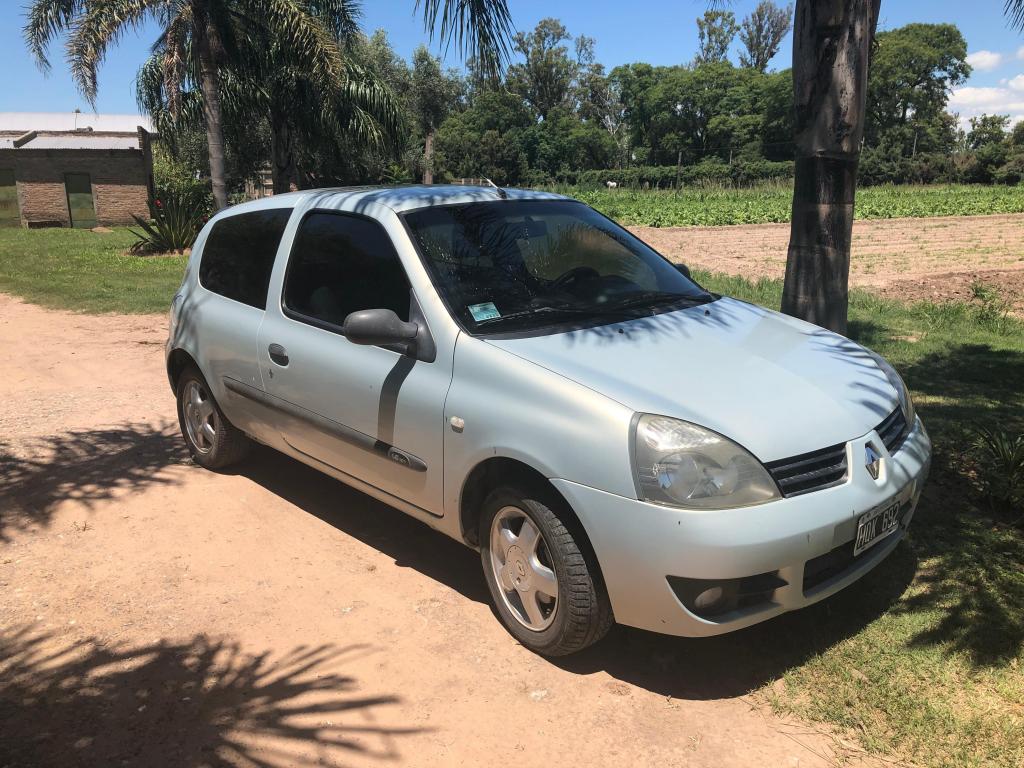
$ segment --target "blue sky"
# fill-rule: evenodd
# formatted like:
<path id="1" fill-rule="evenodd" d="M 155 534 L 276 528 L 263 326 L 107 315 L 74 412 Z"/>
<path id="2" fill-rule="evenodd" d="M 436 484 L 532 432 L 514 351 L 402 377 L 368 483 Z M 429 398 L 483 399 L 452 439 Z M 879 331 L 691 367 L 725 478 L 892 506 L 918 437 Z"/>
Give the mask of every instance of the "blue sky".
<path id="1" fill-rule="evenodd" d="M 697 43 L 696 17 L 708 7 L 705 0 L 637 0 L 627 3 L 582 2 L 578 0 L 509 0 L 516 29 L 529 30 L 542 18 L 552 16 L 561 19 L 573 35 L 585 34 L 596 39 L 597 58 L 609 68 L 632 60 L 671 65 L 692 59 Z M 969 82 L 954 93 L 949 106 L 964 119 L 982 112 L 1011 114 L 1015 120 L 1024 119 L 1024 35 L 1008 28 L 1002 15 L 1002 0 L 979 0 L 973 4 L 957 0 L 882 0 L 880 29 L 894 28 L 913 21 L 957 23 L 966 39 L 975 71 Z M 0 70 L 8 73 L 0 95 L 0 111 L 69 111 L 89 108 L 70 80 L 59 40 L 51 51 L 52 71 L 45 77 L 29 58 L 21 38 L 22 15 L 9 12 L 0 33 Z M 135 74 L 156 35 L 155 28 L 147 26 L 136 34 L 128 33 L 110 53 L 100 72 L 97 110 L 102 113 L 136 113 L 133 86 Z M 415 47 L 428 41 L 420 18 L 413 14 L 414 0 L 364 0 L 363 27 L 367 32 L 384 27 L 397 51 L 408 58 Z M 789 37 L 772 65 L 780 69 L 789 65 L 791 51 Z M 757 0 L 739 0 L 732 5 L 738 17 L 746 15 Z M 454 52 L 449 52 L 445 61 L 453 67 L 461 64 Z M 6 0 L 12 6 L 20 6 L 30 0 Z M 430 46 L 435 53 L 442 53 L 436 41 Z"/>

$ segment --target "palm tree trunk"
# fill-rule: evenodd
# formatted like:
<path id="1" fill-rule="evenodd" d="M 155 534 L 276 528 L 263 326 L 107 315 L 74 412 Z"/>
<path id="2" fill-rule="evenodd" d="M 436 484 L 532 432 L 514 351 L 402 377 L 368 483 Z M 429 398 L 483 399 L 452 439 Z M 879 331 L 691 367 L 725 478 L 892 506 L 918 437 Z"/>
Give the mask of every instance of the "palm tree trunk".
<path id="1" fill-rule="evenodd" d="M 223 132 L 223 123 L 219 84 L 219 74 L 214 59 L 211 37 L 212 30 L 200 23 L 196 41 L 200 70 L 200 84 L 203 95 L 203 105 L 207 136 L 212 191 L 215 208 L 219 210 L 227 207 L 225 160 Z"/>
<path id="2" fill-rule="evenodd" d="M 272 174 L 273 190 L 274 194 L 280 194 L 292 191 L 293 185 L 296 175 L 296 170 L 294 158 L 294 141 L 293 132 L 287 120 L 280 110 L 272 107 L 270 119 L 271 126 Z"/>
<path id="3" fill-rule="evenodd" d="M 795 176 L 790 239 L 781 311 L 844 334 L 847 330 L 849 264 L 858 160 L 863 137 L 869 56 L 879 13 L 880 0 L 797 0 L 794 29 L 793 72 L 795 103 Z"/>

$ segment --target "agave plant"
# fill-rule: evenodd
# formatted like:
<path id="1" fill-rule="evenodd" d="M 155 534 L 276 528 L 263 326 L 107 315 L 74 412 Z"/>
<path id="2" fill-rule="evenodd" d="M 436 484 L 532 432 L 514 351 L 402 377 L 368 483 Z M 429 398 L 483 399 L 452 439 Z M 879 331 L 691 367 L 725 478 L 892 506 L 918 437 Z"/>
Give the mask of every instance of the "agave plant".
<path id="1" fill-rule="evenodd" d="M 981 428 L 976 432 L 975 445 L 978 455 L 982 481 L 990 499 L 1018 509 L 1024 505 L 1024 435 L 1012 435 L 1002 430 Z"/>
<path id="2" fill-rule="evenodd" d="M 130 230 L 138 239 L 130 248 L 134 253 L 181 253 L 191 246 L 208 216 L 206 203 L 202 196 L 173 193 L 168 193 L 164 197 L 154 200 L 151 206 L 151 219 L 147 221 L 133 214 L 134 219 L 142 231 Z"/>

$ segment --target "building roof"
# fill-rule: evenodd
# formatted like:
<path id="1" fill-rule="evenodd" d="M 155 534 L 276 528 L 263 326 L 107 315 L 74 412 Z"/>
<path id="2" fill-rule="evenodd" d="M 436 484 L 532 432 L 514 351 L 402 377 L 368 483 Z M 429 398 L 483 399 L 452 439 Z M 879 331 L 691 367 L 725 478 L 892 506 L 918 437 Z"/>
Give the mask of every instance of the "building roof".
<path id="1" fill-rule="evenodd" d="M 21 149 L 139 149 L 139 141 L 137 136 L 95 136 L 87 133 L 83 134 L 68 133 L 59 135 L 38 136 L 23 144 Z"/>
<path id="2" fill-rule="evenodd" d="M 402 185 L 331 188 L 301 191 L 272 196 L 234 206 L 223 211 L 227 215 L 253 210 L 283 207 L 291 208 L 313 201 L 317 208 L 351 211 L 364 211 L 373 206 L 380 205 L 399 213 L 429 206 L 495 201 L 503 199 L 498 190 L 492 187 L 451 185 Z M 549 192 L 511 188 L 501 190 L 510 200 L 569 200 L 565 196 Z"/>
<path id="3" fill-rule="evenodd" d="M 100 132 L 112 132 L 135 133 L 139 125 L 152 133 L 153 127 L 150 118 L 141 115 L 125 114 L 111 114 L 101 115 L 89 112 L 0 112 L 0 132 L 57 131 L 69 131 L 90 130 Z"/>

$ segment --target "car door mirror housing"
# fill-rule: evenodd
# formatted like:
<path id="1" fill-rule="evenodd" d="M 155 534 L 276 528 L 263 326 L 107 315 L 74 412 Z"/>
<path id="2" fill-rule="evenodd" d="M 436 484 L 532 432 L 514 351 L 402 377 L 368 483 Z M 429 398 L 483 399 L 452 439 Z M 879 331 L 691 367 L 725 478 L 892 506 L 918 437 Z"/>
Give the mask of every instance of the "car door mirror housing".
<path id="1" fill-rule="evenodd" d="M 690 269 L 684 264 L 676 264 L 675 267 L 681 274 L 687 278 L 692 280 Z"/>
<path id="2" fill-rule="evenodd" d="M 415 342 L 420 327 L 416 323 L 402 321 L 393 310 L 380 308 L 356 311 L 347 316 L 342 326 L 342 333 L 350 341 L 357 344 L 383 346 Z"/>

